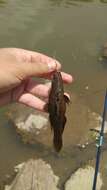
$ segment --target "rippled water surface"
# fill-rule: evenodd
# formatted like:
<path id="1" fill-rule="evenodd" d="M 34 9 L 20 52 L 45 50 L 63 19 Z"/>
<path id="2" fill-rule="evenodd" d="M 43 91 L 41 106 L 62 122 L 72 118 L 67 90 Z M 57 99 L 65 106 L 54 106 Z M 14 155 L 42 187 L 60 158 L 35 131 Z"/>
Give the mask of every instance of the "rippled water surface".
<path id="1" fill-rule="evenodd" d="M 62 63 L 63 70 L 72 74 L 75 80 L 73 84 L 66 88 L 72 96 L 72 103 L 68 108 L 67 117 L 68 119 L 67 128 L 64 135 L 65 147 L 64 149 L 80 142 L 82 137 L 86 130 L 86 122 L 84 122 L 84 117 L 86 120 L 86 111 L 95 112 L 101 114 L 103 105 L 104 94 L 107 83 L 107 68 L 106 64 L 103 64 L 100 58 L 101 50 L 103 45 L 107 40 L 107 6 L 106 1 L 92 0 L 77 1 L 65 0 L 22 0 L 2 0 L 0 3 L 0 47 L 19 47 L 42 52 L 50 56 L 55 57 Z M 51 163 L 56 173 L 61 176 L 64 176 L 64 172 L 67 173 L 68 168 L 74 163 L 68 153 L 67 157 L 56 159 L 50 151 L 38 145 L 35 147 L 28 146 L 23 144 L 13 128 L 8 122 L 6 114 L 8 108 L 5 107 L 0 110 L 0 162 L 0 180 L 4 179 L 4 176 L 12 170 L 14 165 L 31 157 L 43 157 Z"/>

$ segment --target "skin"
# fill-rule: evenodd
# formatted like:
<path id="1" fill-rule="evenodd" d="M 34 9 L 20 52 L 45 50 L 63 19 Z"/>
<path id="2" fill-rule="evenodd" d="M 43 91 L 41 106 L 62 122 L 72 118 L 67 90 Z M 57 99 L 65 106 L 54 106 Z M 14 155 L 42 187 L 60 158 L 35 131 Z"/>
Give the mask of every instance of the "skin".
<path id="1" fill-rule="evenodd" d="M 1 48 L 0 51 L 0 106 L 6 105 L 6 104 L 14 102 L 19 102 L 31 107 L 41 111 L 45 111 L 46 102 L 47 102 L 49 96 L 49 92 L 51 87 L 51 85 L 47 85 L 39 83 L 32 79 L 32 77 L 36 77 L 40 78 L 51 79 L 53 72 L 57 70 L 61 70 L 61 64 L 56 60 L 40 53 L 35 52 L 22 49 L 14 48 Z M 64 82 L 69 84 L 70 83 L 71 83 L 73 79 L 71 75 L 67 74 L 68 73 L 61 72 L 62 77 Z M 44 98 L 46 101 L 41 100 Z"/>

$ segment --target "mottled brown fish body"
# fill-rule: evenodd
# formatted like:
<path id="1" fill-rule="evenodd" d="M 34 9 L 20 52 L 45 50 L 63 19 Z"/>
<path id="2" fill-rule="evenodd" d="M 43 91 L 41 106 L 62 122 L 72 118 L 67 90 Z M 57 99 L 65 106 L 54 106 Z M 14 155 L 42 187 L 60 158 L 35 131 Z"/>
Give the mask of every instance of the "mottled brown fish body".
<path id="1" fill-rule="evenodd" d="M 60 72 L 55 72 L 53 75 L 51 91 L 50 90 L 49 101 L 48 109 L 49 111 L 49 117 L 51 125 L 51 127 L 53 131 L 54 135 L 53 140 L 54 147 L 57 152 L 59 152 L 61 150 L 62 146 L 62 136 L 66 121 L 65 113 L 66 111 L 66 99 L 68 99 L 64 97 L 64 91 L 62 77 Z"/>

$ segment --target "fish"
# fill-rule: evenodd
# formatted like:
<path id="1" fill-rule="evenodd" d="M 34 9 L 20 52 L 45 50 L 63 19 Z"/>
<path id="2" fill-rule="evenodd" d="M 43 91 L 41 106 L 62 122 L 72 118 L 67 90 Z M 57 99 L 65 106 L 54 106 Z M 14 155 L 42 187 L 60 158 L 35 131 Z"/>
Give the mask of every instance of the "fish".
<path id="1" fill-rule="evenodd" d="M 62 79 L 61 72 L 57 71 L 56 70 L 53 74 L 51 89 L 49 95 L 48 110 L 49 114 L 49 118 L 51 126 L 51 128 L 53 132 L 53 144 L 56 151 L 57 152 L 59 152 L 61 149 L 63 145 L 62 136 L 65 126 L 66 122 L 66 118 L 65 114 L 66 110 L 66 103 L 69 103 L 70 100 L 68 96 L 64 94 L 63 80 Z"/>

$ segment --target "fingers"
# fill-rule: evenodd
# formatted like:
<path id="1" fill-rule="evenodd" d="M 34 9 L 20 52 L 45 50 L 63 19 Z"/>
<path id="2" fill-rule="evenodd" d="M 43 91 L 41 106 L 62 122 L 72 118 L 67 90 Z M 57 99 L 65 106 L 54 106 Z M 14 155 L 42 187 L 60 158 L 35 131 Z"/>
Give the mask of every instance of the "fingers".
<path id="1" fill-rule="evenodd" d="M 47 82 L 46 84 L 42 84 L 38 83 L 34 80 L 30 79 L 29 82 L 28 82 L 25 90 L 30 93 L 37 96 L 41 97 L 46 98 L 50 95 L 49 94 L 51 87 L 51 83 L 50 81 L 47 86 Z M 72 78 L 67 76 L 66 78 L 66 74 L 64 74 L 65 79 L 64 77 L 65 82 L 70 83 L 72 80 Z"/>
<path id="2" fill-rule="evenodd" d="M 31 101 L 30 99 L 30 103 L 29 105 L 27 101 L 27 104 L 21 100 L 21 102 L 25 104 L 34 108 L 38 109 L 42 111 L 46 111 L 47 110 L 43 108 L 46 108 L 46 103 L 38 98 L 36 97 L 36 99 L 29 95 L 31 94 L 35 96 L 39 96 L 39 97 L 44 98 L 45 101 L 48 102 L 49 95 L 51 88 L 51 82 L 50 82 L 46 84 L 40 84 L 33 80 L 30 80 L 28 85 L 27 86 L 25 90 L 28 92 L 29 96 L 27 94 L 27 100 L 30 96 Z M 70 96 L 69 94 L 65 92 L 64 94 L 66 98 L 67 102 L 71 101 L 70 100 Z M 25 101 L 25 97 L 24 95 L 24 100 Z M 37 103 L 36 105 L 36 101 L 38 101 Z M 35 105 L 34 103 L 35 101 Z"/>
<path id="3" fill-rule="evenodd" d="M 61 70 L 61 65 L 57 60 L 47 56 L 40 53 L 35 52 L 31 51 L 23 50 L 24 57 L 28 56 L 27 57 L 27 60 L 29 60 L 29 62 L 34 63 L 33 66 L 34 64 L 34 68 L 35 67 L 35 63 L 41 64 L 37 66 L 41 66 L 39 68 L 39 70 L 38 74 L 42 76 L 50 79 L 52 75 L 52 71 L 53 72 L 56 70 Z M 66 83 L 71 83 L 73 81 L 73 77 L 69 74 L 62 72 L 61 72 L 63 80 Z M 42 66 L 47 67 L 45 71 L 45 68 L 43 72 L 42 70 L 42 67 L 44 67 Z M 41 72 L 40 74 L 40 70 L 41 68 Z"/>
<path id="4" fill-rule="evenodd" d="M 64 83 L 68 84 L 73 82 L 73 77 L 71 75 L 64 72 L 61 72 L 62 78 Z M 47 79 L 50 79 L 48 80 L 52 79 L 53 73 L 53 72 L 46 74 L 42 74 L 40 77 Z"/>
<path id="5" fill-rule="evenodd" d="M 64 72 L 61 72 L 62 78 L 65 83 L 69 83 L 68 84 L 73 82 L 73 77 L 71 75 Z"/>
<path id="6" fill-rule="evenodd" d="M 24 78 L 31 77 L 36 77 L 34 76 L 39 77 L 43 77 L 44 79 L 45 75 L 47 76 L 51 74 L 53 72 L 57 70 L 58 70 L 58 65 L 54 60 L 50 62 L 44 62 L 46 63 L 40 62 L 32 62 L 28 63 L 22 62 L 22 63 L 21 65 L 24 77 Z"/>
<path id="7" fill-rule="evenodd" d="M 27 78 L 28 75 L 29 76 L 40 76 L 45 74 L 50 73 L 56 70 L 59 70 L 61 68 L 61 64 L 56 60 L 43 54 L 35 52 L 22 49 L 12 48 L 7 48 L 8 52 L 10 49 L 11 53 L 11 54 L 15 55 L 15 58 L 16 56 L 18 62 L 21 62 L 22 69 L 24 72 Z"/>
<path id="8" fill-rule="evenodd" d="M 23 93 L 25 94 L 21 94 L 20 96 L 16 101 L 23 104 L 38 110 L 41 111 L 46 111 L 45 106 L 46 108 L 46 102 L 41 100 L 42 99 L 40 99 L 29 93 Z M 13 96 L 15 96 L 12 91 L 10 91 L 0 94 L 0 106 L 3 106 L 13 102 Z"/>
<path id="9" fill-rule="evenodd" d="M 18 102 L 22 103 L 28 106 L 38 110 L 41 111 L 47 111 L 45 110 L 46 104 L 46 102 L 41 100 L 41 99 L 38 98 L 31 94 L 27 93 L 23 94 L 22 94 L 19 99 Z"/>
<path id="10" fill-rule="evenodd" d="M 55 59 L 40 53 L 35 52 L 31 51 L 28 51 L 26 52 L 28 57 L 29 54 L 29 62 L 34 62 L 32 63 L 39 62 L 40 62 L 44 64 L 48 64 L 51 70 L 51 64 L 55 63 L 56 64 L 56 68 L 57 70 L 61 69 L 61 64 L 59 63 L 60 62 Z"/>
<path id="11" fill-rule="evenodd" d="M 51 87 L 51 83 L 48 83 L 48 85 L 46 84 L 40 84 L 33 80 L 29 80 L 29 83 L 27 85 L 25 90 L 27 91 L 27 92 L 40 97 L 46 98 L 50 95 L 49 94 Z"/>
<path id="12" fill-rule="evenodd" d="M 36 98 L 33 94 L 27 93 L 23 93 L 25 94 L 21 94 L 19 98 L 18 97 L 17 102 L 21 103 L 25 105 L 33 108 L 40 111 L 47 112 L 46 108 L 47 102 L 44 101 L 37 97 Z M 12 91 L 8 91 L 8 92 L 0 94 L 0 106 L 3 106 L 8 104 L 12 102 L 13 101 L 12 97 L 13 99 Z M 68 94 L 65 95 L 69 96 Z"/>
<path id="13" fill-rule="evenodd" d="M 17 48 L 3 48 L 10 52 L 14 54 L 12 55 L 15 55 L 18 61 L 27 62 L 31 63 L 30 62 L 36 63 L 34 62 L 40 62 L 44 64 L 46 64 L 54 61 L 55 63 L 56 61 L 58 71 L 61 67 L 61 65 L 57 60 L 50 57 L 41 53 L 36 52 L 28 50 Z"/>
<path id="14" fill-rule="evenodd" d="M 16 57 L 17 65 L 14 67 L 15 73 L 14 73 L 18 78 L 23 80 L 27 78 L 27 77 L 34 76 L 40 77 L 47 78 L 51 79 L 52 75 L 52 73 L 56 70 L 61 70 L 61 64 L 56 60 L 52 58 L 47 56 L 40 53 L 35 52 L 27 50 L 15 48 L 5 48 L 1 50 L 7 53 Z M 62 76 L 63 80 L 65 83 L 69 83 L 73 81 L 72 76 L 66 73 L 62 72 Z"/>

